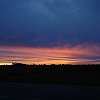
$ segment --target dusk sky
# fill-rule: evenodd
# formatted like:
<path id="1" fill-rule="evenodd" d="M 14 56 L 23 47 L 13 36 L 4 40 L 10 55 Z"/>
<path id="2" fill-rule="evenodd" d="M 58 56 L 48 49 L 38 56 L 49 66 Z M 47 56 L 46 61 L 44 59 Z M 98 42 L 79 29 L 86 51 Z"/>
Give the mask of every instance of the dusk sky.
<path id="1" fill-rule="evenodd" d="M 39 64 L 92 64 L 96 64 L 100 62 L 100 1 L 98 0 L 0 0 L 0 64 L 9 64 L 13 62 L 27 63 L 30 64 L 34 63 Z"/>

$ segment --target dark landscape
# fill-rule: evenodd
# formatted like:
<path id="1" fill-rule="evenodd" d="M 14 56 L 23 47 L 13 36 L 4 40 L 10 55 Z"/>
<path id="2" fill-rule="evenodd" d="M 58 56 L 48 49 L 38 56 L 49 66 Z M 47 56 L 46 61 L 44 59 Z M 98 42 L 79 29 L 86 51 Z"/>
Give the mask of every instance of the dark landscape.
<path id="1" fill-rule="evenodd" d="M 74 99 L 81 100 L 85 100 L 83 99 L 90 100 L 100 100 L 100 67 L 99 63 L 98 65 L 53 65 L 55 64 L 49 65 L 27 65 L 19 63 L 13 63 L 13 65 L 1 65 L 0 68 L 0 100 L 76 100 Z"/>
<path id="2" fill-rule="evenodd" d="M 0 81 L 7 82 L 19 82 L 30 83 L 53 84 L 59 84 L 76 85 L 100 85 L 100 67 L 99 63 L 98 65 L 54 65 L 56 64 L 48 65 L 27 65 L 19 63 L 13 63 L 13 65 L 4 65 L 0 66 Z"/>

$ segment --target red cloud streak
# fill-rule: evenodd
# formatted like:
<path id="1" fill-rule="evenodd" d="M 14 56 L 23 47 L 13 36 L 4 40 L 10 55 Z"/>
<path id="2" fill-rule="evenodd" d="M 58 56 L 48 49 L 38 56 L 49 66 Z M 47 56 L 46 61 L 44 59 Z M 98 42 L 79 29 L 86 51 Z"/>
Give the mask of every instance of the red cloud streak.
<path id="1" fill-rule="evenodd" d="M 100 60 L 100 47 L 98 46 L 93 45 L 85 46 L 77 45 L 79 46 L 71 47 L 65 47 L 61 48 L 59 47 L 47 48 L 43 48 L 39 47 L 41 48 L 24 47 L 8 47 L 6 46 L 0 47 L 0 64 L 11 64 L 13 62 L 18 62 L 28 64 L 34 64 L 32 63 L 39 64 L 98 64 Z"/>

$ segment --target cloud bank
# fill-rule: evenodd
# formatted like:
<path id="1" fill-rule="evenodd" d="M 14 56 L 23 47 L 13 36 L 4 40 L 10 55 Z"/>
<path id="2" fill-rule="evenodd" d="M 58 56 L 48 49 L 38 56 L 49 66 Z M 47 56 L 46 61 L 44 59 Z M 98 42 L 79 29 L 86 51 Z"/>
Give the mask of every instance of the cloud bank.
<path id="1" fill-rule="evenodd" d="M 19 45 L 36 47 L 37 46 L 45 47 L 50 46 L 66 45 L 68 44 L 72 45 L 88 43 L 92 43 L 99 44 L 100 42 L 100 38 L 99 40 L 100 34 L 100 23 L 100 8 L 98 4 L 100 3 L 98 0 L 93 1 L 93 0 L 45 0 L 0 0 L 0 45 L 10 45 L 8 46 L 14 45 L 18 46 Z"/>
<path id="2" fill-rule="evenodd" d="M 60 48 L 59 47 L 53 48 L 33 48 L 17 47 L 4 47 L 0 48 L 0 63 L 8 63 L 17 62 L 29 64 L 34 64 L 32 63 L 39 64 L 99 64 L 100 60 L 100 47 L 94 46 L 86 46 L 88 47 L 81 46 L 77 46 L 75 47 L 70 47 L 72 48 L 68 47 Z"/>
<path id="3" fill-rule="evenodd" d="M 62 63 L 93 63 L 97 63 L 100 61 L 99 57 L 100 53 L 94 50 L 97 50 L 100 46 L 100 5 L 99 7 L 100 1 L 98 0 L 0 0 L 0 56 L 1 54 L 0 62 L 10 62 L 14 61 L 19 62 L 24 62 L 28 59 L 27 63 L 31 62 L 42 63 L 53 63 L 51 62 L 57 63 L 61 62 Z M 25 48 L 26 50 L 22 52 L 23 51 L 18 51 L 24 48 Z M 59 49 L 57 47 L 62 48 L 63 46 L 63 50 Z M 55 49 L 57 50 L 53 49 L 55 51 L 52 51 L 52 48 L 57 48 Z M 57 54 L 53 53 L 57 51 Z M 80 54 L 77 52 L 80 51 Z M 17 47 L 16 51 L 15 47 Z M 95 49 L 94 47 L 95 44 Z M 5 48 L 8 47 L 10 48 Z M 43 51 L 43 56 L 42 54 Z M 88 54 L 91 53 L 90 55 Z"/>

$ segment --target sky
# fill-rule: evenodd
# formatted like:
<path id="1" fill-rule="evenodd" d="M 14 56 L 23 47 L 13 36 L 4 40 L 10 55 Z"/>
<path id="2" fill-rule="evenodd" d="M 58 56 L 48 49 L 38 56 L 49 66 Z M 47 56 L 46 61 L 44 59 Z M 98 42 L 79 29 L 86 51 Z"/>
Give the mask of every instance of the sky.
<path id="1" fill-rule="evenodd" d="M 0 0 L 0 63 L 2 64 L 6 63 L 6 64 L 14 62 L 18 62 L 32 64 L 30 63 L 43 64 L 51 64 L 53 63 L 58 64 L 62 63 L 67 64 L 67 63 L 76 64 L 84 64 L 99 63 L 100 61 L 100 5 L 99 7 L 100 1 L 98 0 Z"/>

